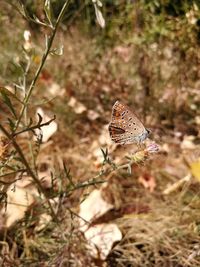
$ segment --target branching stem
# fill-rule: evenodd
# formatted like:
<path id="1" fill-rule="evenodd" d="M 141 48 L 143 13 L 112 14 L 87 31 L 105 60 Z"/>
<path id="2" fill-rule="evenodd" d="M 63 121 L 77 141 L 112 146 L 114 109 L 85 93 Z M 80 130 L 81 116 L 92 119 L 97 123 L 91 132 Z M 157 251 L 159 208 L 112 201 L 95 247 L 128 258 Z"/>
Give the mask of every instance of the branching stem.
<path id="1" fill-rule="evenodd" d="M 18 119 L 15 127 L 15 131 L 16 131 L 20 123 L 31 96 L 36 83 L 38 79 L 42 69 L 50 52 L 55 36 L 59 25 L 67 8 L 69 4 L 70 0 L 67 0 L 63 6 L 57 19 L 51 35 L 48 40 L 46 48 L 44 53 L 40 64 L 37 70 L 31 83 L 27 93 L 24 99 L 23 107 L 22 108 Z"/>

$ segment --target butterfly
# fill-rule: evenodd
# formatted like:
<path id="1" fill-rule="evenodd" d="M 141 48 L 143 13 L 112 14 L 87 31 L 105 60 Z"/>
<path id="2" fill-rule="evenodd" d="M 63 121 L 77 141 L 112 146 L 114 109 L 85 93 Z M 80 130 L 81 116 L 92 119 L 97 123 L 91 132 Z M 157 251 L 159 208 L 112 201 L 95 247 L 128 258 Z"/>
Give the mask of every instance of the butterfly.
<path id="1" fill-rule="evenodd" d="M 141 143 L 149 136 L 150 132 L 148 129 L 146 129 L 142 123 L 132 111 L 125 105 L 118 101 L 116 101 L 112 109 L 112 114 L 111 121 L 109 125 L 109 131 L 111 138 L 115 143 L 122 144 L 130 144 L 135 143 L 139 144 Z"/>

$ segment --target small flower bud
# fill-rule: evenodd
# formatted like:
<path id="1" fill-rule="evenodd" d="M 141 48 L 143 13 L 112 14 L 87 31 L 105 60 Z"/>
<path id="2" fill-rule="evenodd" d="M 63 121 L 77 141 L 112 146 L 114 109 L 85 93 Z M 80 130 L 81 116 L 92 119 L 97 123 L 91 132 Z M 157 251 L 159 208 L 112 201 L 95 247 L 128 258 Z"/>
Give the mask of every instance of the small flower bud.
<path id="1" fill-rule="evenodd" d="M 151 143 L 150 146 L 149 144 L 145 150 L 146 152 L 151 153 L 157 153 L 159 150 L 159 146 L 155 143 Z"/>

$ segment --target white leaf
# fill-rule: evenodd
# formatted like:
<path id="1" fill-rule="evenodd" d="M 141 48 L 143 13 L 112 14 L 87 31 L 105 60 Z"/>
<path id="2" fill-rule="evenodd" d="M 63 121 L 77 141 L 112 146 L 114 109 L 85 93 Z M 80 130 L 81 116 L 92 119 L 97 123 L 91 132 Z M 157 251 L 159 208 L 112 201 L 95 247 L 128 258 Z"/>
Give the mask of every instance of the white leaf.
<path id="1" fill-rule="evenodd" d="M 6 211 L 4 207 L 1 211 L 1 214 L 6 217 L 5 224 L 4 226 L 8 228 L 12 226 L 15 222 L 22 219 L 25 215 L 25 213 L 28 209 L 34 202 L 35 201 L 34 198 L 33 194 L 27 189 L 23 188 L 20 188 L 16 186 L 13 191 L 13 185 L 8 189 L 7 194 L 7 206 Z"/>
<path id="2" fill-rule="evenodd" d="M 97 20 L 97 21 L 102 28 L 106 27 L 105 26 L 105 21 L 103 17 L 102 13 L 98 7 L 96 3 L 94 3 L 95 12 Z"/>
<path id="3" fill-rule="evenodd" d="M 100 190 L 95 190 L 81 203 L 80 208 L 79 216 L 83 219 L 80 219 L 80 230 L 84 232 L 88 227 L 87 221 L 89 224 L 93 220 L 99 217 L 104 214 L 109 210 L 113 208 L 113 205 L 107 202 L 102 198 Z"/>
<path id="4" fill-rule="evenodd" d="M 102 7 L 103 6 L 100 0 L 97 0 L 96 2 L 99 7 Z"/>
<path id="5" fill-rule="evenodd" d="M 117 225 L 115 224 L 99 224 L 89 228 L 84 234 L 88 242 L 88 247 L 90 250 L 92 256 L 96 258 L 99 258 L 104 261 L 110 252 L 114 243 L 121 240 L 122 238 L 122 234 Z"/>

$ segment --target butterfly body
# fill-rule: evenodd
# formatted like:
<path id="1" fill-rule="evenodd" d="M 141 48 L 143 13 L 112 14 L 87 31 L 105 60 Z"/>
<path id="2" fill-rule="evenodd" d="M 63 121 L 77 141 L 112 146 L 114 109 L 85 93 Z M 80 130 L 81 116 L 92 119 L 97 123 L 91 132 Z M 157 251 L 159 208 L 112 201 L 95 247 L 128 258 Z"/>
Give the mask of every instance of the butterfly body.
<path id="1" fill-rule="evenodd" d="M 111 122 L 110 122 L 109 126 L 109 130 L 111 138 L 115 143 L 124 144 L 130 144 L 135 143 L 139 144 L 143 142 L 148 136 L 150 131 L 144 127 L 142 123 L 132 111 L 125 105 L 118 101 L 117 100 L 113 106 Z"/>

